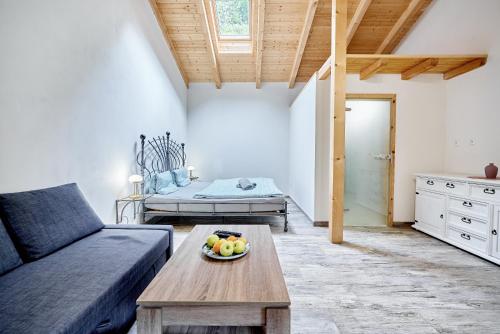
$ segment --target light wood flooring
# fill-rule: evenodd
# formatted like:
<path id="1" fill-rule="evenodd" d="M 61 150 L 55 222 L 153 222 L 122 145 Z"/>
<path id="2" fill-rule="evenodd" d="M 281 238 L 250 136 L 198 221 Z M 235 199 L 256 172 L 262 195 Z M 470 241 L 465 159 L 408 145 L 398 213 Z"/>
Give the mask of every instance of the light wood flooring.
<path id="1" fill-rule="evenodd" d="M 327 229 L 323 227 L 314 227 L 297 207 L 290 203 L 289 233 L 283 233 L 281 219 L 272 219 L 271 228 L 292 301 L 292 333 L 322 334 L 347 333 L 404 334 L 449 333 L 500 333 L 500 267 L 407 227 L 397 228 L 347 227 L 345 233 L 346 242 L 341 245 L 332 245 L 327 239 Z M 260 329 L 226 328 L 169 328 L 165 333 L 221 333 L 259 333 Z M 176 226 L 175 242 L 178 246 L 189 232 L 191 226 Z M 135 325 L 128 334 L 136 334 Z"/>

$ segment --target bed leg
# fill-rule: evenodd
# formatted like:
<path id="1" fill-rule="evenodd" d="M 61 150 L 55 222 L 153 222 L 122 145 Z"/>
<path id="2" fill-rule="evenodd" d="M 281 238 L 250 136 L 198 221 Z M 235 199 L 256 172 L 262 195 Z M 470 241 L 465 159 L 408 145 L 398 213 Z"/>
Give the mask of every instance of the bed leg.
<path id="1" fill-rule="evenodd" d="M 285 221 L 284 222 L 284 232 L 287 232 L 288 230 L 288 206 L 286 200 L 285 202 L 285 212 L 284 217 Z"/>

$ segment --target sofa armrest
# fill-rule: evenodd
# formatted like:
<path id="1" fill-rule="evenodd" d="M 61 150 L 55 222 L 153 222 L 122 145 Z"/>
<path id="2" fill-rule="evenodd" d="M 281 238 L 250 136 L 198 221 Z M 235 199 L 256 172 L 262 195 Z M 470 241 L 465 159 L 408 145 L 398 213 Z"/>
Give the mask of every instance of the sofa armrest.
<path id="1" fill-rule="evenodd" d="M 116 229 L 139 230 L 156 230 L 167 231 L 169 235 L 169 248 L 167 253 L 168 257 L 167 259 L 171 257 L 173 253 L 174 244 L 173 239 L 174 230 L 172 225 L 162 225 L 132 224 L 112 224 L 108 225 L 105 225 L 104 229 Z"/>

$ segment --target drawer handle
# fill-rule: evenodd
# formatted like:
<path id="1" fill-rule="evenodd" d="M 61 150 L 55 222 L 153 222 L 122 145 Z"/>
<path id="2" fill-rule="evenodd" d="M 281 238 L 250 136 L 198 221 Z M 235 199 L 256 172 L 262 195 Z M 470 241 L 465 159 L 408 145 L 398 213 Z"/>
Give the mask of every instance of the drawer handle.
<path id="1" fill-rule="evenodd" d="M 446 183 L 446 187 L 451 188 L 451 189 L 455 188 L 455 185 L 452 183 Z"/>
<path id="2" fill-rule="evenodd" d="M 463 204 L 464 207 L 472 207 L 472 203 L 470 202 L 464 201 Z"/>
<path id="3" fill-rule="evenodd" d="M 461 221 L 468 224 L 471 224 L 471 220 L 470 218 L 463 217 L 462 216 Z"/>
<path id="4" fill-rule="evenodd" d="M 468 235 L 464 233 L 462 233 L 461 236 L 463 239 L 470 240 L 471 239 L 470 235 Z"/>
<path id="5" fill-rule="evenodd" d="M 427 183 L 429 185 L 434 185 L 434 181 L 430 180 L 427 180 L 426 184 Z"/>
<path id="6" fill-rule="evenodd" d="M 489 194 L 495 194 L 495 189 L 485 188 L 483 191 L 484 193 Z"/>

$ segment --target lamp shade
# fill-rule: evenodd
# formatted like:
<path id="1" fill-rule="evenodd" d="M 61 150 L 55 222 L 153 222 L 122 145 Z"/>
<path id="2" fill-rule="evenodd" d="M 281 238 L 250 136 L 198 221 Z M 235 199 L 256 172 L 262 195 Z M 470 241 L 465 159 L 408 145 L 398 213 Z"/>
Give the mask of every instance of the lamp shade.
<path id="1" fill-rule="evenodd" d="M 187 169 L 188 171 L 192 171 L 196 169 L 195 168 L 194 166 L 188 166 Z"/>
<path id="2" fill-rule="evenodd" d="M 131 175 L 128 180 L 129 180 L 130 183 L 139 183 L 143 181 L 143 177 L 140 175 Z"/>

